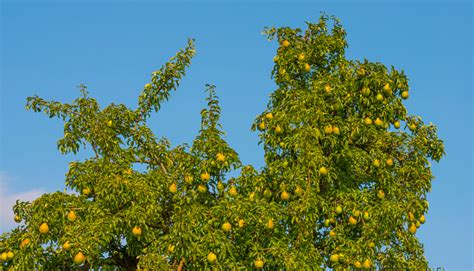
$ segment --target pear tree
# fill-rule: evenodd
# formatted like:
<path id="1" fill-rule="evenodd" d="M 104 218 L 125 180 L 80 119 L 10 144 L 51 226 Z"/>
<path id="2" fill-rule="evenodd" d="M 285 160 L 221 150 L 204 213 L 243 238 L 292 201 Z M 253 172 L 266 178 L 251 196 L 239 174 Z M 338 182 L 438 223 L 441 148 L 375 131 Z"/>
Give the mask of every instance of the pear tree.
<path id="1" fill-rule="evenodd" d="M 18 227 L 0 236 L 0 266 L 5 270 L 322 270 L 395 269 L 426 270 L 428 263 L 416 233 L 425 221 L 432 176 L 430 161 L 439 161 L 445 151 L 434 124 L 425 124 L 419 116 L 411 115 L 403 104 L 410 91 L 407 77 L 404 72 L 377 62 L 346 59 L 346 32 L 337 18 L 322 15 L 317 23 L 306 23 L 306 29 L 285 27 L 264 29 L 268 39 L 278 41 L 272 74 L 275 84 L 266 109 L 257 116 L 251 128 L 259 133 L 260 144 L 264 149 L 264 166 L 260 168 L 242 164 L 237 153 L 226 141 L 220 118 L 221 111 L 215 85 L 207 85 L 207 107 L 201 111 L 201 127 L 192 143 L 173 147 L 163 135 L 158 136 L 146 125 L 150 115 L 160 110 L 161 106 L 178 87 L 195 53 L 193 40 L 153 74 L 139 95 L 136 108 L 130 108 L 122 104 L 99 105 L 85 86 L 80 86 L 80 96 L 70 103 L 47 101 L 37 96 L 28 97 L 26 108 L 64 121 L 64 136 L 58 140 L 57 147 L 61 154 L 76 153 L 88 147 L 92 156 L 84 160 L 71 161 L 64 180 L 68 191 L 48 193 L 31 202 L 18 201 L 13 208 Z"/>

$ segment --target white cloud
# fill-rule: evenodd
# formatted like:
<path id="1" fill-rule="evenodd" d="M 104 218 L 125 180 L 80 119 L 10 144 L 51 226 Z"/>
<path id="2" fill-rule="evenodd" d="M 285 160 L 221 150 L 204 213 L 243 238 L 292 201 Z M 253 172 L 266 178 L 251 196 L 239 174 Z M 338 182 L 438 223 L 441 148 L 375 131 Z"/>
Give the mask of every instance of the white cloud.
<path id="1" fill-rule="evenodd" d="M 13 179 L 4 172 L 0 172 L 0 233 L 6 232 L 12 229 L 15 225 L 13 218 L 14 214 L 13 213 L 12 208 L 18 199 L 24 201 L 31 201 L 37 198 L 41 195 L 47 191 L 41 188 L 37 189 L 33 189 L 16 193 L 10 193 L 8 185 Z"/>

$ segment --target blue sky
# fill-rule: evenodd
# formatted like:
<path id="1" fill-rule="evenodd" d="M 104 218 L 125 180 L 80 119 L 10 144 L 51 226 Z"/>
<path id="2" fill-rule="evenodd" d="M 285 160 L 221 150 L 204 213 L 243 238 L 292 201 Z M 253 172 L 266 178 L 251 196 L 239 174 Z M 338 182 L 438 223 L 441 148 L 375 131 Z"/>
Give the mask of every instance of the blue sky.
<path id="1" fill-rule="evenodd" d="M 44 115 L 25 111 L 26 97 L 36 94 L 44 98 L 68 102 L 78 95 L 77 85 L 87 84 L 92 95 L 104 105 L 113 102 L 135 106 L 137 95 L 152 73 L 192 37 L 196 39 L 197 55 L 180 88 L 150 122 L 157 135 L 169 138 L 174 145 L 192 141 L 199 127 L 199 112 L 205 104 L 204 84 L 216 84 L 223 111 L 222 120 L 229 142 L 239 153 L 244 163 L 262 166 L 263 152 L 257 144 L 257 134 L 250 131 L 251 122 L 266 106 L 268 95 L 276 88 L 269 76 L 277 44 L 268 41 L 260 34 L 264 26 L 279 26 L 304 27 L 304 21 L 316 21 L 322 11 L 340 18 L 348 34 L 349 47 L 347 53 L 348 58 L 376 61 L 404 70 L 410 79 L 411 93 L 406 105 L 410 113 L 421 115 L 426 122 L 431 121 L 439 127 L 439 136 L 444 140 L 447 154 L 439 164 L 433 163 L 434 179 L 427 222 L 417 233 L 424 245 L 431 267 L 444 267 L 448 270 L 471 270 L 473 249 L 472 124 L 473 26 L 472 3 L 459 1 L 393 2 L 376 1 L 355 3 L 347 1 L 209 2 L 173 2 L 117 1 L 82 1 L 48 2 L 4 1 L 2 5 L 0 121 L 0 233 L 11 227 L 9 208 L 16 198 L 31 199 L 43 192 L 62 190 L 68 161 L 86 157 L 61 156 L 56 150 L 56 141 L 61 135 L 63 124 L 57 119 L 50 120 Z"/>

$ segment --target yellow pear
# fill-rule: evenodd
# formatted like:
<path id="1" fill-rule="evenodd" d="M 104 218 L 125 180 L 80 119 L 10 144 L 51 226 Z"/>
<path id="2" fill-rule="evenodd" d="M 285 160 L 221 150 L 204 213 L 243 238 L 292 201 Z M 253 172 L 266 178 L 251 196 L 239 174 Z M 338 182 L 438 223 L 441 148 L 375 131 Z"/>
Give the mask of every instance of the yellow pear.
<path id="1" fill-rule="evenodd" d="M 367 116 L 364 120 L 364 124 L 369 125 L 373 124 L 372 123 L 372 120 L 368 117 Z"/>
<path id="2" fill-rule="evenodd" d="M 222 230 L 226 232 L 229 232 L 230 231 L 232 227 L 230 223 L 226 222 L 222 224 Z"/>
<path id="3" fill-rule="evenodd" d="M 385 198 L 385 192 L 383 190 L 379 190 L 377 196 L 381 199 Z"/>
<path id="4" fill-rule="evenodd" d="M 295 190 L 295 193 L 298 195 L 302 195 L 304 191 L 300 186 L 297 186 Z"/>
<path id="5" fill-rule="evenodd" d="M 287 40 L 284 40 L 282 43 L 282 44 L 284 47 L 288 47 L 290 44 L 291 43 Z"/>
<path id="6" fill-rule="evenodd" d="M 263 260 L 257 259 L 259 260 L 255 260 L 254 264 L 255 268 L 259 269 L 263 268 L 264 264 Z"/>
<path id="7" fill-rule="evenodd" d="M 141 235 L 142 231 L 141 227 L 137 226 L 136 226 L 132 228 L 132 231 L 133 235 L 137 236 Z"/>
<path id="8" fill-rule="evenodd" d="M 91 192 L 91 190 L 87 187 L 86 187 L 82 189 L 82 194 L 86 196 L 88 196 Z"/>
<path id="9" fill-rule="evenodd" d="M 217 184 L 217 189 L 220 191 L 224 189 L 224 183 L 223 185 L 222 181 L 219 180 Z"/>
<path id="10" fill-rule="evenodd" d="M 305 71 L 308 72 L 311 70 L 311 66 L 307 63 L 305 63 L 304 66 Z"/>
<path id="11" fill-rule="evenodd" d="M 392 90 L 389 83 L 386 83 L 383 88 L 384 91 L 388 94 L 392 94 Z"/>
<path id="12" fill-rule="evenodd" d="M 273 229 L 274 227 L 274 223 L 272 219 L 269 219 L 267 222 L 266 227 L 269 229 Z"/>
<path id="13" fill-rule="evenodd" d="M 408 217 L 408 221 L 413 221 L 415 217 L 414 218 L 414 214 L 412 212 L 408 212 L 407 219 Z"/>
<path id="14" fill-rule="evenodd" d="M 380 160 L 376 159 L 375 159 L 372 164 L 374 165 L 372 166 L 379 167 L 380 165 Z"/>
<path id="15" fill-rule="evenodd" d="M 205 172 L 201 173 L 200 177 L 202 181 L 209 181 L 210 179 L 210 174 L 208 172 Z"/>
<path id="16" fill-rule="evenodd" d="M 49 227 L 47 223 L 42 223 L 39 228 L 39 232 L 42 234 L 47 234 L 49 231 Z"/>
<path id="17" fill-rule="evenodd" d="M 174 194 L 175 193 L 177 193 L 177 187 L 176 183 L 172 183 L 169 187 L 169 191 Z"/>
<path id="18" fill-rule="evenodd" d="M 395 121 L 393 124 L 396 129 L 399 129 L 400 127 L 400 122 L 399 121 Z"/>
<path id="19" fill-rule="evenodd" d="M 401 97 L 404 99 L 406 99 L 410 96 L 409 95 L 408 91 L 404 91 L 401 93 Z"/>
<path id="20" fill-rule="evenodd" d="M 22 249 L 30 243 L 30 239 L 27 238 L 23 240 L 20 244 L 20 249 Z"/>
<path id="21" fill-rule="evenodd" d="M 236 196 L 238 194 L 237 190 L 235 186 L 232 186 L 229 190 L 229 194 L 232 196 Z"/>
<path id="22" fill-rule="evenodd" d="M 333 129 L 331 125 L 327 125 L 329 126 L 326 126 L 324 130 L 326 134 L 331 134 L 333 131 Z"/>
<path id="23" fill-rule="evenodd" d="M 282 128 L 278 125 L 274 128 L 275 132 L 276 133 L 278 134 L 282 132 Z"/>
<path id="24" fill-rule="evenodd" d="M 378 126 L 382 126 L 383 125 L 383 121 L 379 118 L 376 118 L 376 120 L 374 122 L 375 125 Z"/>
<path id="25" fill-rule="evenodd" d="M 411 223 L 408 229 L 409 232 L 413 234 L 415 234 L 417 230 L 417 228 L 415 224 L 413 223 Z"/>
<path id="26" fill-rule="evenodd" d="M 66 241 L 62 246 L 63 250 L 67 250 L 66 251 L 70 249 L 71 247 L 70 243 L 68 242 L 70 241 Z"/>
<path id="27" fill-rule="evenodd" d="M 197 190 L 198 188 L 198 192 L 203 193 L 207 191 L 207 187 L 205 185 L 201 184 L 199 184 Z"/>
<path id="28" fill-rule="evenodd" d="M 189 184 L 192 184 L 193 180 L 193 176 L 189 175 L 186 175 L 184 178 L 185 182 Z"/>
<path id="29" fill-rule="evenodd" d="M 290 196 L 288 192 L 284 191 L 283 191 L 280 196 L 282 200 L 286 201 L 289 200 Z"/>
<path id="30" fill-rule="evenodd" d="M 72 222 L 76 220 L 77 217 L 76 216 L 74 211 L 72 209 L 67 215 L 67 219 Z"/>
<path id="31" fill-rule="evenodd" d="M 74 259 L 74 263 L 77 264 L 81 264 L 85 261 L 85 257 L 83 253 L 81 252 L 79 252 L 75 255 Z"/>
<path id="32" fill-rule="evenodd" d="M 326 84 L 328 85 L 325 85 L 325 92 L 327 93 L 331 92 L 332 89 L 330 85 Z"/>
<path id="33" fill-rule="evenodd" d="M 217 256 L 212 252 L 210 252 L 207 256 L 207 260 L 211 263 L 213 263 L 217 260 Z"/>
<path id="34" fill-rule="evenodd" d="M 217 153 L 216 156 L 216 160 L 220 162 L 224 162 L 225 160 L 225 155 L 222 153 Z"/>
<path id="35" fill-rule="evenodd" d="M 367 87 L 363 87 L 361 91 L 364 96 L 369 96 L 370 94 L 370 89 Z"/>
<path id="36" fill-rule="evenodd" d="M 364 220 L 369 220 L 370 218 L 369 213 L 368 212 L 364 212 L 363 216 Z"/>

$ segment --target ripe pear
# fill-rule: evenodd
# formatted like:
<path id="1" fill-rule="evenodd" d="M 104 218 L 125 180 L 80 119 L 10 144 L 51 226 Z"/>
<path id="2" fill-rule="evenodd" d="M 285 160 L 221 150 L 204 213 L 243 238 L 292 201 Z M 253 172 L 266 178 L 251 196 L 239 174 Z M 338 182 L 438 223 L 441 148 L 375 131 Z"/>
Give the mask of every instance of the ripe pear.
<path id="1" fill-rule="evenodd" d="M 325 92 L 327 93 L 331 92 L 332 89 L 330 85 L 325 85 Z"/>
<path id="2" fill-rule="evenodd" d="M 385 198 L 385 192 L 383 190 L 379 190 L 377 196 L 381 199 Z"/>
<path id="3" fill-rule="evenodd" d="M 263 261 L 259 259 L 260 260 L 255 260 L 254 264 L 255 268 L 259 269 L 263 268 L 264 264 L 264 263 Z"/>
<path id="4" fill-rule="evenodd" d="M 199 184 L 197 188 L 198 190 L 198 192 L 203 193 L 207 191 L 207 187 L 205 185 L 201 184 Z"/>
<path id="5" fill-rule="evenodd" d="M 225 160 L 225 155 L 222 153 L 217 153 L 216 156 L 216 160 L 220 162 L 224 162 Z"/>
<path id="6" fill-rule="evenodd" d="M 399 121 L 395 121 L 393 124 L 396 129 L 399 129 L 400 127 L 400 122 Z"/>
<path id="7" fill-rule="evenodd" d="M 62 246 L 63 250 L 67 251 L 68 250 L 72 247 L 71 246 L 69 242 L 70 241 L 66 241 Z"/>
<path id="8" fill-rule="evenodd" d="M 308 72 L 311 70 L 311 66 L 307 63 L 305 63 L 304 66 L 305 71 Z"/>
<path id="9" fill-rule="evenodd" d="M 217 260 L 217 256 L 212 252 L 210 252 L 207 256 L 207 260 L 211 263 L 213 263 Z"/>
<path id="10" fill-rule="evenodd" d="M 367 116 L 364 120 L 364 124 L 369 125 L 373 124 L 372 123 L 372 120 L 368 117 Z"/>
<path id="11" fill-rule="evenodd" d="M 137 236 L 141 235 L 142 231 L 141 227 L 137 226 L 136 226 L 132 228 L 132 231 L 133 235 Z"/>
<path id="12" fill-rule="evenodd" d="M 232 227 L 230 223 L 228 222 L 226 222 L 222 224 L 222 230 L 226 232 L 229 232 L 230 231 Z"/>
<path id="13" fill-rule="evenodd" d="M 282 200 L 286 201 L 289 200 L 290 196 L 288 192 L 284 191 L 283 191 L 280 196 Z"/>
<path id="14" fill-rule="evenodd" d="M 47 223 L 42 223 L 39 228 L 39 232 L 42 234 L 47 234 L 49 231 L 49 227 Z"/>
<path id="15" fill-rule="evenodd" d="M 282 128 L 278 125 L 274 128 L 275 133 L 280 134 L 282 132 Z"/>
<path id="16" fill-rule="evenodd" d="M 67 215 L 67 219 L 71 222 L 75 221 L 77 217 L 76 216 L 74 211 L 72 209 Z"/>
<path id="17" fill-rule="evenodd" d="M 232 196 L 236 196 L 238 194 L 237 190 L 235 186 L 232 186 L 229 190 L 229 194 Z"/>
<path id="18" fill-rule="evenodd" d="M 81 264 L 85 261 L 85 257 L 83 253 L 81 252 L 79 252 L 75 255 L 74 259 L 74 263 L 77 264 Z"/>
<path id="19" fill-rule="evenodd" d="M 174 194 L 175 193 L 177 193 L 177 187 L 176 183 L 172 183 L 169 187 L 169 192 L 170 192 Z"/>
<path id="20" fill-rule="evenodd" d="M 401 93 L 401 97 L 404 99 L 406 99 L 410 96 L 409 95 L 408 91 L 404 91 Z"/>

